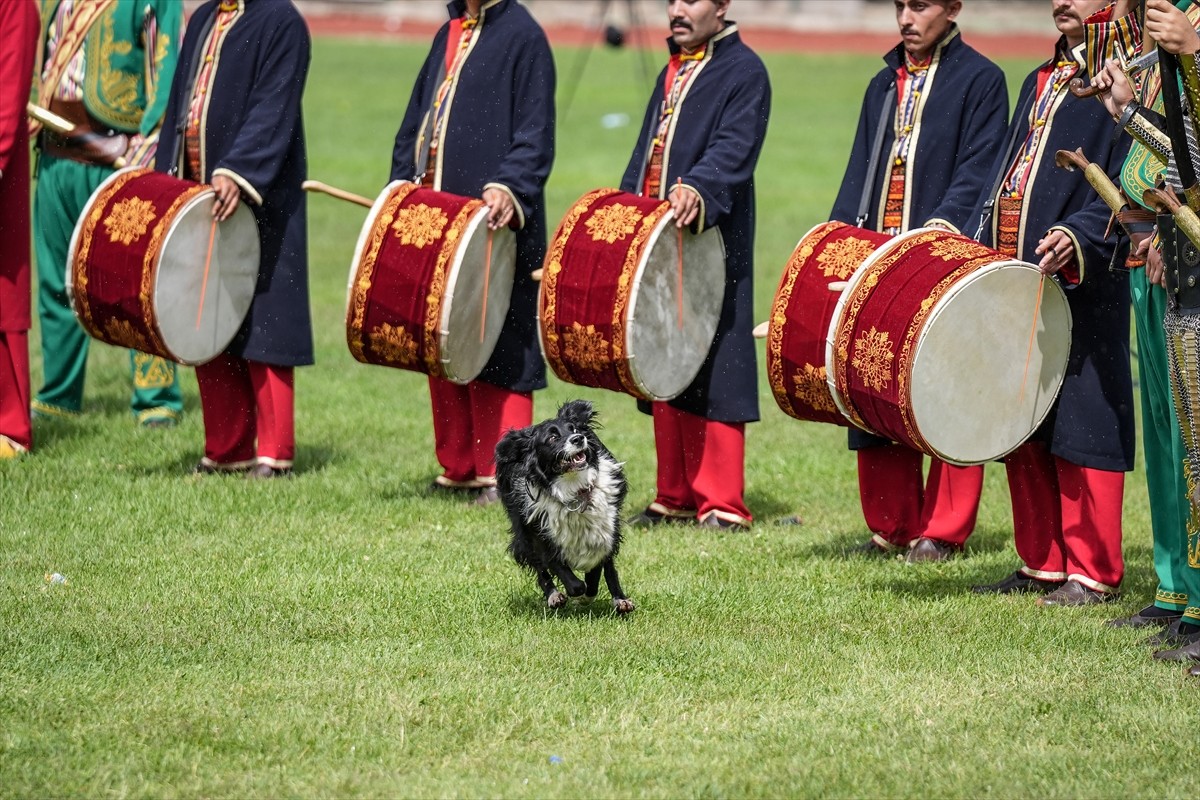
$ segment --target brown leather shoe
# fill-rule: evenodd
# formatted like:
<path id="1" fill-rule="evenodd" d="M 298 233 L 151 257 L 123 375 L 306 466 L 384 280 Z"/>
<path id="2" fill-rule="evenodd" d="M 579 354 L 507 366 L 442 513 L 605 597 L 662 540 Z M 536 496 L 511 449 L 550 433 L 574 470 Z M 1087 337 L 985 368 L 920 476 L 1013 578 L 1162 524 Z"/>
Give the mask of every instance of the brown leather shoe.
<path id="1" fill-rule="evenodd" d="M 911 544 L 905 559 L 905 564 L 913 564 L 929 562 L 942 562 L 961 556 L 964 550 L 961 546 L 925 537 L 920 537 Z"/>
<path id="2" fill-rule="evenodd" d="M 748 530 L 749 526 L 721 518 L 714 513 L 710 512 L 706 517 L 699 521 L 698 527 L 709 529 L 726 530 L 735 532 Z"/>
<path id="3" fill-rule="evenodd" d="M 1152 613 L 1159 609 L 1155 606 L 1151 605 L 1129 616 L 1108 620 L 1105 625 L 1112 628 L 1129 628 L 1138 629 L 1156 626 L 1164 628 L 1181 619 L 1182 615 L 1174 612 L 1160 613 Z"/>
<path id="4" fill-rule="evenodd" d="M 697 522 L 693 512 L 664 513 L 655 509 L 653 503 L 628 520 L 625 524 L 630 527 L 651 527 L 663 524 L 691 525 Z"/>
<path id="5" fill-rule="evenodd" d="M 256 480 L 291 477 L 293 470 L 289 467 L 274 467 L 265 463 L 259 463 L 247 472 L 246 476 L 248 480 Z"/>
<path id="6" fill-rule="evenodd" d="M 1112 601 L 1118 596 L 1114 593 L 1102 592 L 1090 588 L 1075 580 L 1068 580 L 1063 586 L 1037 600 L 1037 606 L 1079 606 L 1103 603 Z"/>
<path id="7" fill-rule="evenodd" d="M 1172 649 L 1156 651 L 1153 655 L 1154 660 L 1181 661 L 1200 661 L 1200 633 L 1195 633 L 1182 637 L 1179 641 L 1179 645 Z"/>
<path id="8" fill-rule="evenodd" d="M 998 582 L 992 584 L 972 586 L 971 592 L 982 594 L 993 594 L 1034 593 L 1043 594 L 1052 593 L 1062 587 L 1064 583 L 1038 580 L 1029 576 L 1018 570 Z"/>
<path id="9" fill-rule="evenodd" d="M 1200 677 L 1200 663 L 1189 668 L 1188 672 L 1189 676 L 1196 677 Z"/>
<path id="10" fill-rule="evenodd" d="M 865 542 L 851 549 L 848 554 L 853 555 L 867 557 L 889 557 L 893 555 L 897 552 L 898 548 L 892 548 L 882 545 L 872 537 Z"/>
<path id="11" fill-rule="evenodd" d="M 470 504 L 477 507 L 485 507 L 493 504 L 499 501 L 498 491 L 495 486 L 490 486 L 482 488 Z"/>

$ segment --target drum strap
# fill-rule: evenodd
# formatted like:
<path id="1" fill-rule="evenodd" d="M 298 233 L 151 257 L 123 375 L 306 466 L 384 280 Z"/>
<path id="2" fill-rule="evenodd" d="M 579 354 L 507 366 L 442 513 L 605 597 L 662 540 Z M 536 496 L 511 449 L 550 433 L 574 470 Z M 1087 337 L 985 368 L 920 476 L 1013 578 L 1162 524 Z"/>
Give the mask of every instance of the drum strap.
<path id="1" fill-rule="evenodd" d="M 437 122 L 436 118 L 437 110 L 434 106 L 437 96 L 437 91 L 426 116 L 424 125 L 417 140 L 417 148 L 415 170 L 412 178 L 414 182 L 421 183 L 427 172 L 430 154 L 430 148 Z M 448 70 L 444 60 L 439 60 L 439 70 L 433 85 L 440 88 L 445 82 Z"/>
<path id="2" fill-rule="evenodd" d="M 998 194 L 1009 171 L 1018 140 L 1026 132 L 1021 125 L 1012 125 L 1004 156 L 1000 163 L 994 182 L 983 206 L 979 225 L 973 237 L 976 241 L 980 241 L 984 231 L 990 222 Z M 1021 108 L 1012 120 L 1027 119 L 1035 98 L 1032 92 L 1025 106 Z"/>
<path id="3" fill-rule="evenodd" d="M 197 40 L 200 44 L 195 53 L 195 63 L 190 65 L 191 73 L 188 85 L 191 89 L 186 100 L 180 99 L 175 125 L 176 137 L 175 152 L 171 154 L 171 174 L 183 178 L 186 170 L 186 135 L 191 108 L 192 93 L 194 93 L 204 62 L 204 46 L 210 36 L 219 12 L 215 10 L 207 20 Z M 197 181 L 203 181 L 205 176 L 196 176 Z"/>
<path id="4" fill-rule="evenodd" d="M 878 124 L 873 143 L 855 223 L 857 227 L 863 227 L 868 217 L 868 211 L 871 196 L 874 192 L 874 186 L 882 155 L 883 143 L 886 129 L 892 126 L 888 121 L 894 118 L 896 101 L 897 87 L 893 81 L 884 98 Z"/>

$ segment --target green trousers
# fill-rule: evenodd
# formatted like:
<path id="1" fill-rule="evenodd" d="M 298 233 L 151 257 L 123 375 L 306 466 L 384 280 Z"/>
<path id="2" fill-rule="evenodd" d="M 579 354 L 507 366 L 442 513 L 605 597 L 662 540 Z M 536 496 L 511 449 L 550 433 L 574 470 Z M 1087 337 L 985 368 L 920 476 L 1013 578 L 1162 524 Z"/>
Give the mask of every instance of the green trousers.
<path id="1" fill-rule="evenodd" d="M 111 169 L 42 155 L 39 163 L 34 203 L 35 238 L 38 282 L 38 305 L 43 363 L 43 385 L 33 401 L 34 411 L 44 414 L 74 414 L 81 412 L 89 343 L 90 339 L 71 311 L 65 284 L 69 246 L 75 225 L 92 193 L 112 173 Z M 130 361 L 133 384 L 132 411 L 141 423 L 178 419 L 182 412 L 182 400 L 175 363 L 131 350 Z"/>
<path id="2" fill-rule="evenodd" d="M 1130 283 L 1138 347 L 1139 387 L 1142 412 L 1142 431 L 1146 478 L 1150 505 L 1154 563 L 1158 581 L 1154 606 L 1185 614 L 1188 622 L 1200 625 L 1200 564 L 1190 565 L 1189 553 L 1198 528 L 1188 497 L 1185 468 L 1186 453 L 1172 398 L 1165 333 L 1162 325 L 1168 298 L 1164 288 L 1149 283 L 1144 269 L 1130 270 Z"/>

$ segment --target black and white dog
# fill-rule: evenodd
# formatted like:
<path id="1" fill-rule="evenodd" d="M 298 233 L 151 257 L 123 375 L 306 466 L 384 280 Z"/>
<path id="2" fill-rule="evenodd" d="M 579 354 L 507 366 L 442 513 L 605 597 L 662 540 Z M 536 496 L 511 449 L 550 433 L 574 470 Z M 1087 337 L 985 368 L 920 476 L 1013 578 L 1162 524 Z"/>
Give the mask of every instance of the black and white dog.
<path id="1" fill-rule="evenodd" d="M 563 404 L 556 417 L 527 428 L 508 432 L 496 446 L 497 485 L 499 496 L 510 518 L 512 534 L 509 551 L 517 563 L 533 572 L 550 608 L 560 608 L 570 598 L 590 602 L 596 597 L 602 571 L 616 611 L 621 615 L 634 611 L 634 603 L 623 593 L 614 563 L 621 541 L 621 512 L 628 486 L 621 466 L 594 433 L 596 414 L 590 402 L 578 400 Z M 562 583 L 566 596 L 556 588 L 555 577 Z M 582 582 L 575 571 L 584 574 Z"/>

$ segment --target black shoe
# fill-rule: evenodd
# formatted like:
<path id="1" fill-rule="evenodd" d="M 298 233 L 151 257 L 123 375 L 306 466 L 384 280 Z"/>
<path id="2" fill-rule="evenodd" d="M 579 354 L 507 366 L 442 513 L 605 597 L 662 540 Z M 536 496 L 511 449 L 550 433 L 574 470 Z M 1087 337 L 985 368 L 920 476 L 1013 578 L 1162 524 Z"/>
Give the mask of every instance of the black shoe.
<path id="1" fill-rule="evenodd" d="M 1136 629 L 1154 626 L 1166 627 L 1181 619 L 1183 614 L 1160 609 L 1152 604 L 1129 616 L 1108 620 L 1105 624 L 1112 628 L 1132 628 Z"/>
<path id="2" fill-rule="evenodd" d="M 223 464 L 204 457 L 192 468 L 192 474 L 199 475 L 243 474 L 254 468 L 255 464 L 251 462 L 238 462 L 231 464 Z"/>
<path id="3" fill-rule="evenodd" d="M 498 489 L 494 486 L 489 486 L 480 490 L 473 500 L 468 505 L 476 507 L 485 507 L 493 504 L 499 502 Z"/>
<path id="4" fill-rule="evenodd" d="M 657 511 L 652 506 L 648 506 L 642 511 L 628 520 L 626 524 L 630 527 L 651 527 L 663 524 L 691 524 L 696 521 L 689 511 L 676 514 L 670 514 Z"/>
<path id="5" fill-rule="evenodd" d="M 953 559 L 963 554 L 963 546 L 940 541 L 926 537 L 920 537 L 912 543 L 905 558 L 906 564 L 913 564 L 929 562 L 940 562 Z"/>
<path id="6" fill-rule="evenodd" d="M 1033 578 L 1017 570 L 1002 580 L 992 584 L 972 586 L 971 592 L 982 594 L 994 593 L 999 594 L 1028 593 L 1046 594 L 1055 591 L 1063 586 L 1066 581 L 1045 581 Z"/>
<path id="7" fill-rule="evenodd" d="M 453 480 L 439 474 L 427 487 L 429 492 L 434 493 L 461 494 L 475 494 L 489 485 L 475 478 L 460 481 Z"/>

